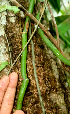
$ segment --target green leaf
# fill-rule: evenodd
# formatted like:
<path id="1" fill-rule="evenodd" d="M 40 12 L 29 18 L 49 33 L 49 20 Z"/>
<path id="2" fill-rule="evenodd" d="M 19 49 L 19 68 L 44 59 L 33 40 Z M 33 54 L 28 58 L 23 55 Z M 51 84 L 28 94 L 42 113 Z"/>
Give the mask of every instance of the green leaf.
<path id="1" fill-rule="evenodd" d="M 66 34 L 69 30 L 70 32 L 70 18 L 67 19 L 63 22 L 56 27 L 58 27 L 58 31 L 61 38 L 69 47 L 70 45 L 70 36 L 67 35 L 66 37 Z"/>
<path id="2" fill-rule="evenodd" d="M 54 9 L 58 12 L 60 11 L 60 0 L 48 0 Z"/>
<path id="3" fill-rule="evenodd" d="M 70 17 L 70 15 L 63 15 L 59 16 L 55 17 L 55 18 L 57 25 L 58 25 L 64 21 L 68 18 Z"/>
<path id="4" fill-rule="evenodd" d="M 14 13 L 17 13 L 21 10 L 17 8 L 19 7 L 14 6 L 2 5 L 4 6 L 0 5 L 0 12 L 5 11 L 7 9 L 11 11 L 12 11 L 13 9 Z"/>
<path id="5" fill-rule="evenodd" d="M 6 6 L 7 9 L 11 11 L 13 10 L 15 14 L 19 12 L 21 10 L 17 8 L 19 7 L 13 6 Z"/>
<path id="6" fill-rule="evenodd" d="M 60 37 L 65 43 L 66 45 L 70 46 L 70 33 L 69 35 L 70 29 L 70 15 L 61 15 L 63 16 L 59 16 L 55 18 L 57 25 L 58 30 Z M 55 29 L 52 25 L 50 21 L 51 30 L 51 34 L 52 33 L 55 37 Z M 54 33 L 54 34 L 53 34 L 53 33 Z"/>
<path id="7" fill-rule="evenodd" d="M 69 46 L 70 46 L 70 36 L 68 36 L 67 32 L 70 31 L 70 18 L 68 18 L 65 20 L 57 26 L 59 34 L 62 40 Z M 67 37 L 66 35 L 67 33 Z M 70 17 L 70 16 L 69 15 L 69 17 Z"/>
<path id="8" fill-rule="evenodd" d="M 6 67 L 7 64 L 8 66 L 8 62 L 6 60 L 4 63 L 3 61 L 0 65 L 0 71 Z"/>
<path id="9" fill-rule="evenodd" d="M 67 32 L 70 28 L 70 19 L 69 18 L 67 19 L 57 26 L 59 32 L 62 32 L 60 33 L 65 34 L 65 32 Z"/>
<path id="10" fill-rule="evenodd" d="M 65 34 L 66 39 L 69 41 L 70 41 L 70 28 Z"/>

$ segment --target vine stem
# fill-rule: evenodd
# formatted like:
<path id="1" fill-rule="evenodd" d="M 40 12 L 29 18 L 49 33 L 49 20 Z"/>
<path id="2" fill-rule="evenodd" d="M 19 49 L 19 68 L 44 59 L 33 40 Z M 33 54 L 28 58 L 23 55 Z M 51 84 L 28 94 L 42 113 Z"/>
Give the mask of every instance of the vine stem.
<path id="1" fill-rule="evenodd" d="M 23 79 L 21 88 L 20 89 L 17 102 L 16 110 L 21 110 L 22 106 L 23 99 L 25 94 L 26 89 L 29 82 L 29 80 L 26 75 L 26 65 L 27 51 L 27 46 L 23 52 L 22 51 L 21 62 L 21 74 Z M 24 28 L 22 35 L 22 50 L 27 42 L 27 35 L 28 29 L 29 25 L 28 27 L 29 23 L 29 19 L 30 19 L 27 15 Z M 31 14 L 33 12 L 34 4 L 34 0 L 30 0 L 29 11 Z"/>
<path id="2" fill-rule="evenodd" d="M 26 73 L 26 65 L 27 51 L 27 46 L 23 52 L 22 51 L 21 62 L 21 74 L 24 80 L 25 79 L 27 78 Z M 22 35 L 22 49 L 23 49 L 27 42 L 27 36 L 29 25 L 30 18 L 27 16 L 26 17 L 24 28 Z M 34 0 L 30 0 L 29 11 L 31 14 L 33 12 L 34 6 Z"/>
<path id="3" fill-rule="evenodd" d="M 34 72 L 35 79 L 37 87 L 38 92 L 41 105 L 43 113 L 44 114 L 45 114 L 45 111 L 42 98 L 41 93 L 39 86 L 39 84 L 36 72 L 35 59 L 34 49 L 34 45 L 33 40 L 31 40 L 32 52 L 32 60 Z M 29 30 L 29 34 L 31 37 L 31 22 L 30 25 Z"/>
<path id="4" fill-rule="evenodd" d="M 38 92 L 41 105 L 43 113 L 44 114 L 45 114 L 45 111 L 42 98 L 41 93 L 39 86 L 39 84 L 36 72 L 35 61 L 34 49 L 34 45 L 32 40 L 31 39 L 32 49 L 32 54 L 33 60 L 32 61 L 34 70 L 34 74 L 36 82 Z"/>

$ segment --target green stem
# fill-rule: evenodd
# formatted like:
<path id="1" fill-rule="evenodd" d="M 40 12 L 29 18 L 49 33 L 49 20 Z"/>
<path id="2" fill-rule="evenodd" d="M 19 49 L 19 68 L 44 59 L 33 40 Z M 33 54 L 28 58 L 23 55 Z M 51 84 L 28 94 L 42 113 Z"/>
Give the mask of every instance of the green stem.
<path id="1" fill-rule="evenodd" d="M 26 89 L 29 82 L 29 80 L 27 79 L 22 81 L 22 85 L 20 90 L 17 102 L 17 105 L 16 110 L 21 110 L 22 106 L 23 99 L 25 94 Z"/>
<path id="2" fill-rule="evenodd" d="M 27 47 L 26 47 L 22 54 L 21 61 L 21 74 L 23 78 L 22 84 L 19 94 L 17 102 L 17 107 L 16 108 L 17 110 L 21 110 L 22 106 L 22 104 L 25 92 L 28 84 L 29 80 L 26 75 L 26 65 L 27 51 Z M 27 34 L 26 27 L 27 21 L 28 23 L 30 19 L 27 15 L 24 28 L 22 35 L 22 50 L 24 48 L 27 42 Z M 33 12 L 34 4 L 34 0 L 30 0 L 29 10 L 28 10 L 31 14 Z"/>
<path id="3" fill-rule="evenodd" d="M 21 61 L 21 74 L 24 79 L 28 78 L 27 77 L 26 74 L 26 61 L 27 51 L 27 47 L 26 47 L 22 54 Z M 23 49 L 27 42 L 27 34 L 26 27 L 26 23 L 29 22 L 30 19 L 27 15 L 24 28 L 22 35 L 22 49 Z M 31 0 L 30 3 L 29 8 L 29 12 L 32 13 L 34 5 L 34 0 Z M 25 34 L 25 32 L 26 32 L 26 33 Z"/>
<path id="4" fill-rule="evenodd" d="M 45 111 L 42 98 L 41 93 L 39 86 L 39 84 L 36 72 L 35 60 L 34 49 L 34 45 L 32 40 L 31 39 L 32 49 L 32 54 L 33 60 L 32 61 L 34 70 L 34 74 L 36 82 L 38 92 L 41 105 L 43 113 L 44 114 L 45 114 Z"/>
<path id="5" fill-rule="evenodd" d="M 31 40 L 32 50 L 32 61 L 34 70 L 34 74 L 36 82 L 38 92 L 41 105 L 43 113 L 44 114 L 45 114 L 45 111 L 42 98 L 41 93 L 39 86 L 39 84 L 36 72 L 35 59 L 34 51 L 34 47 L 33 40 Z M 29 34 L 31 37 L 31 22 L 30 25 L 29 30 Z"/>
<path id="6" fill-rule="evenodd" d="M 50 41 L 50 40 L 45 37 L 44 33 L 41 28 L 38 28 L 38 32 L 41 37 L 46 44 L 48 48 L 49 47 L 56 56 L 65 64 L 70 66 L 70 60 L 66 59 L 59 51 Z M 40 13 L 39 12 L 36 16 L 36 17 L 39 21 L 39 17 Z"/>

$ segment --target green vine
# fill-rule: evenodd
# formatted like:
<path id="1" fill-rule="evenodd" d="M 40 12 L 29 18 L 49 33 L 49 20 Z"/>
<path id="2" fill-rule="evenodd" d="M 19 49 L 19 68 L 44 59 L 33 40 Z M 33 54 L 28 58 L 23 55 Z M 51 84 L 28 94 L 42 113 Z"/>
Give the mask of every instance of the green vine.
<path id="1" fill-rule="evenodd" d="M 22 84 L 19 94 L 17 102 L 17 107 L 16 108 L 17 110 L 21 110 L 22 106 L 22 104 L 24 96 L 27 86 L 29 82 L 29 80 L 26 75 L 26 65 L 27 51 L 27 46 L 23 52 L 22 51 L 21 64 L 21 74 L 23 78 Z M 24 48 L 27 42 L 27 22 L 28 24 L 30 19 L 27 15 L 24 28 L 22 35 L 22 50 Z M 34 4 L 34 0 L 31 0 L 30 3 L 29 8 L 29 12 L 32 13 L 33 12 Z"/>

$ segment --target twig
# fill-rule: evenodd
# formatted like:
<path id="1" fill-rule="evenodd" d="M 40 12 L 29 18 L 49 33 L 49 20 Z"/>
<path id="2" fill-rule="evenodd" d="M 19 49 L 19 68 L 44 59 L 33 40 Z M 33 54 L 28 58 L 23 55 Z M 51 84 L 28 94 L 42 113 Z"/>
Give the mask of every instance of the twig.
<path id="1" fill-rule="evenodd" d="M 54 24 L 56 32 L 57 40 L 57 45 L 59 49 L 59 35 L 56 22 L 51 9 L 49 5 L 49 2 L 47 2 L 47 5 L 52 18 L 52 20 Z"/>

